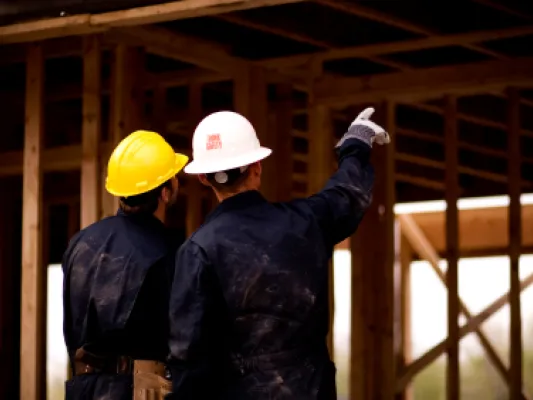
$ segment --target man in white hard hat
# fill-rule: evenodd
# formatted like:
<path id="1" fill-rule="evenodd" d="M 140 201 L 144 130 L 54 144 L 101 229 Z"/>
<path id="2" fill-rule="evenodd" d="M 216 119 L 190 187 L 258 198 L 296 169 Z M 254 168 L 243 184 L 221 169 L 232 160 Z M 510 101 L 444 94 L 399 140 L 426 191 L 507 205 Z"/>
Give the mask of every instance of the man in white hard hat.
<path id="1" fill-rule="evenodd" d="M 353 122 L 336 147 L 339 166 L 322 191 L 310 197 L 285 203 L 269 203 L 258 192 L 261 181 L 261 160 L 270 155 L 272 150 L 260 146 L 253 126 L 241 115 L 231 112 L 220 112 L 209 115 L 196 128 L 193 140 L 193 160 L 185 169 L 186 173 L 199 175 L 200 182 L 212 188 L 220 203 L 203 224 L 184 244 L 178 253 L 170 303 L 170 367 L 172 372 L 173 392 L 168 398 L 183 399 L 223 398 L 235 400 L 288 399 L 295 400 L 336 399 L 335 368 L 329 357 L 326 342 L 329 316 L 328 299 L 328 263 L 335 245 L 354 233 L 372 200 L 373 171 L 368 162 L 373 143 L 386 144 L 391 140 L 385 130 L 369 119 L 374 111 L 370 108 L 363 111 Z"/>

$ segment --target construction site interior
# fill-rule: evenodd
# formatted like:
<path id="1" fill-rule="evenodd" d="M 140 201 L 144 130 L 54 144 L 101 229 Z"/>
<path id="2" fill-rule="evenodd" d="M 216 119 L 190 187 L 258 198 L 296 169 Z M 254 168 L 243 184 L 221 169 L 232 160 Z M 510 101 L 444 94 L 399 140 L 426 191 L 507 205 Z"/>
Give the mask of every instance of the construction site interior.
<path id="1" fill-rule="evenodd" d="M 234 110 L 251 119 L 263 144 L 275 151 L 263 164 L 263 193 L 271 201 L 286 201 L 319 191 L 337 166 L 333 147 L 358 113 L 367 106 L 376 107 L 375 120 L 388 130 L 393 142 L 388 146 L 374 146 L 372 158 L 377 175 L 373 203 L 356 235 L 338 246 L 331 271 L 331 305 L 335 310 L 329 344 L 336 363 L 339 399 L 449 399 L 533 399 L 533 288 L 533 176 L 533 2 L 510 0 L 421 1 L 259 0 L 185 0 L 172 2 L 127 0 L 26 0 L 0 4 L 0 399 L 62 400 L 63 380 L 68 378 L 61 327 L 61 258 L 70 237 L 81 228 L 116 211 L 118 202 L 103 190 L 107 158 L 122 137 L 140 128 L 162 133 L 176 150 L 191 155 L 191 135 L 200 119 L 213 111 Z M 217 203 L 211 192 L 194 178 L 180 176 L 180 204 L 172 223 L 192 233 Z"/>

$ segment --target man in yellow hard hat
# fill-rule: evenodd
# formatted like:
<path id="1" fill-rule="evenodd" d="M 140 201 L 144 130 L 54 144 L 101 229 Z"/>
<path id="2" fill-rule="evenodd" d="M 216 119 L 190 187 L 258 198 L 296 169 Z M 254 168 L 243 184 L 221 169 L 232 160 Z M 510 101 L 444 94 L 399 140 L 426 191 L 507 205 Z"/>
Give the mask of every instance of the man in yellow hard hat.
<path id="1" fill-rule="evenodd" d="M 64 255 L 62 266 L 64 274 L 64 336 L 74 377 L 66 383 L 66 400 L 104 399 L 123 400 L 160 399 L 170 390 L 164 364 L 167 354 L 169 286 L 173 275 L 173 261 L 178 244 L 165 225 L 166 213 L 176 201 L 178 190 L 177 175 L 187 163 L 188 157 L 174 152 L 171 146 L 156 132 L 136 131 L 120 142 L 109 159 L 106 183 L 106 190 L 120 199 L 120 208 L 116 215 L 97 222 L 80 231 L 72 238 Z"/>
<path id="2" fill-rule="evenodd" d="M 170 300 L 170 367 L 172 371 L 173 392 L 168 398 L 180 400 L 201 399 L 264 400 L 336 400 L 335 368 L 329 357 L 326 341 L 329 326 L 328 265 L 334 246 L 354 233 L 371 202 L 374 173 L 368 161 L 373 143 L 386 144 L 391 140 L 385 130 L 370 119 L 374 109 L 365 110 L 354 120 L 337 146 L 338 168 L 321 192 L 309 197 L 285 203 L 269 203 L 259 193 L 262 168 L 260 161 L 271 154 L 271 150 L 261 146 L 253 126 L 241 115 L 231 112 L 220 112 L 209 115 L 196 128 L 193 139 L 193 160 L 185 169 L 185 173 L 198 174 L 201 182 L 212 188 L 220 203 L 203 224 L 181 247 L 178 253 Z"/>

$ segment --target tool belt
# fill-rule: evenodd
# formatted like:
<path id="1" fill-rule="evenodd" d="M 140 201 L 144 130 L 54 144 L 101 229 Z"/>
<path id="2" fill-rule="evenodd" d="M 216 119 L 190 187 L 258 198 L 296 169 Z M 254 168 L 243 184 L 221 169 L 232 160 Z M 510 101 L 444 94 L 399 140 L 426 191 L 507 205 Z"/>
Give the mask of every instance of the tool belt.
<path id="1" fill-rule="evenodd" d="M 123 356 L 102 356 L 89 352 L 82 347 L 76 350 L 74 361 L 74 374 L 76 375 L 100 373 L 107 374 L 132 374 L 133 370 L 133 360 L 131 357 Z"/>
<path id="2" fill-rule="evenodd" d="M 101 356 L 88 352 L 82 347 L 76 351 L 74 363 L 74 367 L 75 375 L 102 373 L 105 374 L 128 374 L 133 375 L 133 400 L 163 400 L 165 396 L 171 392 L 172 387 L 171 383 L 166 377 L 166 367 L 164 363 L 150 360 L 134 360 L 130 357 L 124 356 Z"/>

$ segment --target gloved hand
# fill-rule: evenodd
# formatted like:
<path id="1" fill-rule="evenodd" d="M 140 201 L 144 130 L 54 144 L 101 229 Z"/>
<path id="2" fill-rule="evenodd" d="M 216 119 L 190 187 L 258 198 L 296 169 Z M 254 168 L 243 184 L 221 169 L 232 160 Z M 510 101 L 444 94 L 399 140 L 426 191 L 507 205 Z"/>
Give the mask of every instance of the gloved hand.
<path id="1" fill-rule="evenodd" d="M 381 145 L 390 143 L 390 136 L 383 128 L 369 119 L 375 111 L 374 107 L 369 107 L 362 111 L 351 124 L 348 130 L 337 144 L 336 148 L 340 147 L 346 140 L 354 138 L 362 141 L 371 147 L 374 142 Z"/>

